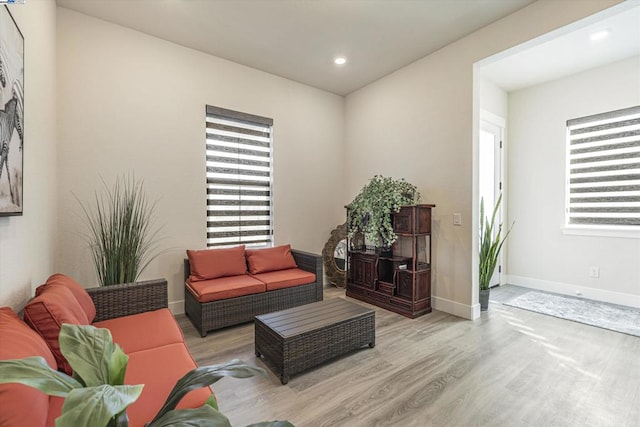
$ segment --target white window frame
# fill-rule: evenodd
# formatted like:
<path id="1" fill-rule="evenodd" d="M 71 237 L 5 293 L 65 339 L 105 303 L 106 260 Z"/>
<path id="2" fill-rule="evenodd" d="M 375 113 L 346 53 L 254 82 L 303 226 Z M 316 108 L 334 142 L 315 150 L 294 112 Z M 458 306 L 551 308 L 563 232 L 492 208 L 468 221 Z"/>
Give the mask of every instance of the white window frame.
<path id="1" fill-rule="evenodd" d="M 619 110 L 573 119 L 567 121 L 566 156 L 566 190 L 565 221 L 563 232 L 567 234 L 632 238 L 640 238 L 640 191 L 640 178 L 635 176 L 640 174 L 640 105 Z M 593 192 L 600 187 L 604 191 Z M 637 212 L 628 212 L 630 208 Z M 618 180 L 611 179 L 619 176 Z"/>

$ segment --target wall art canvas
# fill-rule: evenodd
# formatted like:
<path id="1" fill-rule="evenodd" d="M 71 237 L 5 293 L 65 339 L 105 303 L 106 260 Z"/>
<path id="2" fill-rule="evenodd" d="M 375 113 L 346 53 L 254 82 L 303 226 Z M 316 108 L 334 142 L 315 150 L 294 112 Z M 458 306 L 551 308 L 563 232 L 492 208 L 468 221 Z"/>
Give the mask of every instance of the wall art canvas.
<path id="1" fill-rule="evenodd" d="M 0 216 L 17 215 L 23 215 L 23 173 L 24 111 L 24 38 L 8 9 L 5 5 L 0 8 Z"/>

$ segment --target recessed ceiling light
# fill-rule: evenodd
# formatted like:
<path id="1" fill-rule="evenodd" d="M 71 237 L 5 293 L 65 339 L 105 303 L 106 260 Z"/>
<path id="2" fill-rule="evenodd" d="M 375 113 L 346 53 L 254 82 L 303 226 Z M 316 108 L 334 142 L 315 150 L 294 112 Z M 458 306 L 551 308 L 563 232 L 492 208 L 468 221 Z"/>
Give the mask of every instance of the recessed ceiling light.
<path id="1" fill-rule="evenodd" d="M 590 34 L 590 39 L 593 41 L 601 40 L 605 38 L 610 34 L 610 30 L 606 29 L 602 30 L 600 30 Z"/>
<path id="2" fill-rule="evenodd" d="M 334 63 L 338 65 L 342 65 L 346 63 L 347 61 L 345 57 L 337 57 L 334 59 Z"/>

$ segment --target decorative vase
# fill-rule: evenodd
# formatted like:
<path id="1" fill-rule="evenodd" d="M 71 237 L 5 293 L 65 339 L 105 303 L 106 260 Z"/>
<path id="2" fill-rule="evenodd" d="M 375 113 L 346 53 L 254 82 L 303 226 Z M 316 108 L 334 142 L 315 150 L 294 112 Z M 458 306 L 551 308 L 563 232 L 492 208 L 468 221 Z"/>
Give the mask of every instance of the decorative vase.
<path id="1" fill-rule="evenodd" d="M 390 246 L 384 246 L 380 247 L 377 247 L 376 250 L 379 256 L 380 255 L 382 257 L 391 257 L 392 255 L 392 247 Z"/>
<path id="2" fill-rule="evenodd" d="M 480 307 L 481 311 L 487 311 L 488 307 L 490 291 L 490 289 L 485 289 L 487 290 L 480 290 L 479 297 Z"/>

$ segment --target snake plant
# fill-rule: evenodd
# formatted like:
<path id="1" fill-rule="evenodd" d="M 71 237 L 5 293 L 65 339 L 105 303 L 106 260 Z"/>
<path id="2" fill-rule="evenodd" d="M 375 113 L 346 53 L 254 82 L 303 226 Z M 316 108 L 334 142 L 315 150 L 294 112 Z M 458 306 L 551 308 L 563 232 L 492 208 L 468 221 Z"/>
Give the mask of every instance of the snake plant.
<path id="1" fill-rule="evenodd" d="M 502 199 L 502 194 L 500 194 L 493 210 L 491 221 L 485 216 L 484 199 L 481 199 L 480 210 L 480 229 L 479 252 L 479 280 L 480 290 L 489 290 L 490 280 L 495 270 L 500 252 L 502 248 L 503 244 L 511 230 L 511 226 L 502 237 L 503 227 L 503 223 L 498 224 L 496 229 L 496 218 Z"/>

